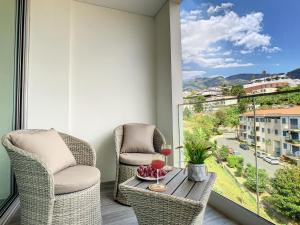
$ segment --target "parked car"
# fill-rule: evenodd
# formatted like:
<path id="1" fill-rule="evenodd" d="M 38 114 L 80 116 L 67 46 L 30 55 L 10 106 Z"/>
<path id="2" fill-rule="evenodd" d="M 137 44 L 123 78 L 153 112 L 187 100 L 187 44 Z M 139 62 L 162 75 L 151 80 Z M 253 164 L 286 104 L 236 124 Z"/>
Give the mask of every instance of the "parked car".
<path id="1" fill-rule="evenodd" d="M 260 158 L 265 158 L 267 156 L 266 153 L 258 151 L 257 152 L 257 157 Z M 255 153 L 254 154 L 255 156 Z"/>
<path id="2" fill-rule="evenodd" d="M 275 165 L 279 165 L 280 164 L 279 160 L 275 159 L 273 160 L 272 161 L 271 159 L 270 164 Z"/>
<path id="3" fill-rule="evenodd" d="M 247 144 L 243 143 L 242 143 L 238 146 L 244 150 L 249 150 L 249 146 Z"/>
<path id="4" fill-rule="evenodd" d="M 271 162 L 271 158 L 269 156 L 265 156 L 264 158 L 263 156 L 263 160 L 269 163 Z"/>
<path id="5" fill-rule="evenodd" d="M 269 157 L 269 161 L 268 162 L 273 165 L 279 165 L 280 164 L 279 159 L 278 157 Z"/>

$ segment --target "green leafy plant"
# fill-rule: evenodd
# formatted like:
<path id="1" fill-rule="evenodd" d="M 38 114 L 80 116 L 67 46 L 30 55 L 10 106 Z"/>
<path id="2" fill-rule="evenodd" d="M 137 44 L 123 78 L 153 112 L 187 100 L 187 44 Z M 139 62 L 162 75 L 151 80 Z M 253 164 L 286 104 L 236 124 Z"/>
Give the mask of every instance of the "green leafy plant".
<path id="1" fill-rule="evenodd" d="M 270 205 L 272 205 L 277 211 L 290 218 L 297 221 L 300 221 L 300 167 L 294 166 L 285 167 L 280 169 L 276 171 L 275 176 L 271 182 L 271 195 L 267 199 Z"/>
<path id="2" fill-rule="evenodd" d="M 229 155 L 229 151 L 228 147 L 227 147 L 223 145 L 219 151 L 219 155 L 221 160 L 223 161 L 227 161 L 226 160 Z"/>
<path id="3" fill-rule="evenodd" d="M 240 165 L 243 165 L 243 158 L 240 156 L 233 155 L 229 155 L 227 158 L 228 166 L 231 168 L 236 168 Z"/>
<path id="4" fill-rule="evenodd" d="M 188 132 L 185 135 L 185 143 L 184 141 L 185 152 L 184 150 L 186 160 L 188 163 L 195 164 L 204 164 L 204 161 L 212 155 L 215 147 L 215 144 L 210 142 L 205 138 L 200 134 L 202 133 L 195 130 L 192 133 Z"/>
<path id="5" fill-rule="evenodd" d="M 246 179 L 245 186 L 250 190 L 254 192 L 256 192 L 256 168 L 253 166 L 249 164 L 247 164 L 247 166 L 245 170 L 245 174 L 244 175 Z M 269 182 L 269 178 L 267 173 L 265 169 L 258 169 L 258 192 L 261 193 L 265 192 L 267 188 Z"/>
<path id="6" fill-rule="evenodd" d="M 235 175 L 238 177 L 241 177 L 243 173 L 243 167 L 244 169 L 243 165 L 239 164 L 236 166 L 237 171 L 236 169 Z"/>

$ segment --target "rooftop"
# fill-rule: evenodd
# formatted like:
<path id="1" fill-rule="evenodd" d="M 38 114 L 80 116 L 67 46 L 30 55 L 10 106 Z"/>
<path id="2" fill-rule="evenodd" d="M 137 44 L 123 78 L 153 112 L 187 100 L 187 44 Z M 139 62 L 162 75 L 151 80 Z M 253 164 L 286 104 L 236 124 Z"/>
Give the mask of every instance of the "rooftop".
<path id="1" fill-rule="evenodd" d="M 256 115 L 259 116 L 274 116 L 291 115 L 300 115 L 300 106 L 293 106 L 295 107 L 286 108 L 268 109 L 266 109 L 256 110 Z M 247 112 L 242 114 L 245 116 L 253 116 L 253 112 Z"/>

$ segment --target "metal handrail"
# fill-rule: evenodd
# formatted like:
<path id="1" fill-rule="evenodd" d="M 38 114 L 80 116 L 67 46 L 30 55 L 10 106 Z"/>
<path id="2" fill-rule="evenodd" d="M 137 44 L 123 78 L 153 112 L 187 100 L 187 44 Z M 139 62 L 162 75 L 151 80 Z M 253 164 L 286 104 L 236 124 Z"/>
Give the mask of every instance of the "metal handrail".
<path id="1" fill-rule="evenodd" d="M 250 95 L 238 96 L 227 98 L 222 98 L 210 100 L 206 100 L 202 102 L 198 101 L 199 102 L 183 103 L 178 104 L 179 106 L 188 105 L 192 105 L 202 103 L 206 103 L 222 101 L 227 100 L 232 100 L 239 99 L 237 100 L 245 99 L 249 99 L 259 97 L 268 96 L 284 94 L 296 93 L 300 93 L 300 89 L 296 89 L 296 90 L 283 91 L 279 92 L 266 93 L 256 94 Z M 190 97 L 185 97 L 182 99 L 186 100 L 190 99 L 194 99 L 200 96 L 192 96 Z"/>

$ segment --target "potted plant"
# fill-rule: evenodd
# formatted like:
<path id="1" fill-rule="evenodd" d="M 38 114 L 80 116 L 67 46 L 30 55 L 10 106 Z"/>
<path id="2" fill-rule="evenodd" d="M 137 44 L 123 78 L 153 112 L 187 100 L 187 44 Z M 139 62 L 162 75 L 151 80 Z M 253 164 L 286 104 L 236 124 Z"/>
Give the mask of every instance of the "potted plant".
<path id="1" fill-rule="evenodd" d="M 204 165 L 205 160 L 211 156 L 214 148 L 214 144 L 208 141 L 209 140 L 198 133 L 200 132 L 195 131 L 192 133 L 186 133 L 185 137 L 184 148 L 185 146 L 185 151 L 184 151 L 187 164 L 188 175 L 188 179 L 190 180 L 197 181 L 202 181 L 206 180 L 207 176 L 207 168 L 205 164 Z"/>

